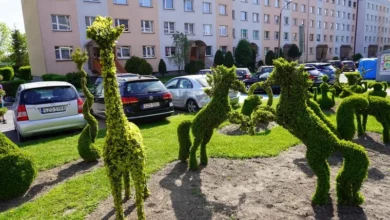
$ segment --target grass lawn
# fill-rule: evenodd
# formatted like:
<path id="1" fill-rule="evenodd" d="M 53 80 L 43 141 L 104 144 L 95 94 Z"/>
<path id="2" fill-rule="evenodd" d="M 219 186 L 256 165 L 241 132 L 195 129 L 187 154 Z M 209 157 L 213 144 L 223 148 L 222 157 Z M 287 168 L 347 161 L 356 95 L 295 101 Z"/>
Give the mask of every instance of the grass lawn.
<path id="1" fill-rule="evenodd" d="M 19 207 L 0 213 L 0 219 L 82 219 L 94 210 L 101 201 L 110 196 L 110 188 L 104 168 L 99 168 L 92 172 L 67 180 L 35 200 L 24 204 Z M 241 159 L 246 158 L 275 156 L 284 150 L 301 142 L 293 136 L 286 130 L 281 127 L 275 127 L 268 134 L 252 136 L 226 136 L 215 132 L 208 146 L 208 153 L 210 157 L 219 157 Z M 194 115 L 181 115 L 171 117 L 167 120 L 153 123 L 139 125 L 143 135 L 146 148 L 147 160 L 147 170 L 148 176 L 160 169 L 165 165 L 177 159 L 178 151 L 178 142 L 176 132 L 177 127 L 180 122 L 187 119 L 192 119 Z M 77 151 L 77 143 L 78 135 L 70 135 L 29 142 L 22 145 L 23 151 L 30 153 L 35 157 L 40 171 L 61 165 L 65 163 L 79 159 Z M 380 124 L 370 117 L 368 123 L 368 131 L 381 132 L 382 129 Z M 97 143 L 103 145 L 105 130 L 101 130 Z M 330 119 L 335 122 L 336 119 L 335 114 L 328 113 Z"/>

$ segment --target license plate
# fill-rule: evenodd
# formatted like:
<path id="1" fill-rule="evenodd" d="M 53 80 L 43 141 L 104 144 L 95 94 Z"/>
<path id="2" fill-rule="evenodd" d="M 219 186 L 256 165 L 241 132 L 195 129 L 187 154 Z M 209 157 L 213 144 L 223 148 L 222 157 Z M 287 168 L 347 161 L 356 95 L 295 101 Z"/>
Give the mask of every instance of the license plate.
<path id="1" fill-rule="evenodd" d="M 50 107 L 42 108 L 40 109 L 42 114 L 52 113 L 61 112 L 67 111 L 66 110 L 66 106 L 64 105 L 65 106 L 60 106 Z"/>
<path id="2" fill-rule="evenodd" d="M 151 103 L 143 104 L 143 109 L 154 108 L 155 107 L 159 107 L 160 105 L 160 103 L 158 102 L 153 102 L 155 103 Z"/>

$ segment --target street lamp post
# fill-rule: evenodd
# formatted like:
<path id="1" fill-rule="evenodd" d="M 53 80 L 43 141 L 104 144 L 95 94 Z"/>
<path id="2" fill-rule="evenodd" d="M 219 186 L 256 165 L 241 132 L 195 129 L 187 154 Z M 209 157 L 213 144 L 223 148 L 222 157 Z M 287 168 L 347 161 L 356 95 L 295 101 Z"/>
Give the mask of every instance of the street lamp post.
<path id="1" fill-rule="evenodd" d="M 292 0 L 291 0 L 289 1 L 288 1 L 284 7 L 280 10 L 279 23 L 279 31 L 278 46 L 278 50 L 277 55 L 279 56 L 277 56 L 279 59 L 280 55 L 280 49 L 281 33 L 281 29 L 282 17 L 282 13 L 283 9 L 287 7 L 291 2 L 292 4 Z"/>

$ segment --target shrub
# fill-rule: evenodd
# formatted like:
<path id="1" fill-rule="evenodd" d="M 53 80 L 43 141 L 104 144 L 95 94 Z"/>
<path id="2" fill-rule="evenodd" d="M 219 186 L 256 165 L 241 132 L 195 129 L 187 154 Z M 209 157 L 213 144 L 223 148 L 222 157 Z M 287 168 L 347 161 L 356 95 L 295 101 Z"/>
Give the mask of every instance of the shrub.
<path id="1" fill-rule="evenodd" d="M 9 81 L 13 79 L 14 75 L 14 71 L 12 67 L 2 67 L 4 68 L 0 68 L 0 75 L 4 76 L 3 77 L 4 82 L 5 81 Z"/>
<path id="2" fill-rule="evenodd" d="M 129 73 L 139 73 L 138 70 L 139 72 L 139 67 L 143 61 L 145 59 L 140 58 L 136 56 L 132 56 L 131 58 L 126 61 L 124 69 Z"/>
<path id="3" fill-rule="evenodd" d="M 163 77 L 167 71 L 167 69 L 165 61 L 162 59 L 161 58 L 159 62 L 158 69 L 159 73 L 162 74 Z"/>
<path id="4" fill-rule="evenodd" d="M 292 58 L 294 61 L 300 58 L 302 54 L 302 52 L 301 52 L 296 44 L 292 44 L 291 47 L 288 52 L 288 57 Z"/>
<path id="5" fill-rule="evenodd" d="M 345 73 L 345 75 L 348 80 L 348 85 L 352 86 L 353 85 L 357 84 L 359 81 L 360 80 L 362 79 L 361 74 L 358 72 L 348 72 L 350 73 Z"/>
<path id="6" fill-rule="evenodd" d="M 195 61 L 190 61 L 190 62 L 186 64 L 184 68 L 185 72 L 189 74 L 193 74 L 197 73 L 196 64 L 195 66 Z"/>
<path id="7" fill-rule="evenodd" d="M 5 107 L 1 108 L 0 109 L 0 116 L 4 116 L 7 112 L 9 110 Z"/>
<path id="8" fill-rule="evenodd" d="M 339 60 L 339 57 L 335 56 L 331 59 L 334 60 Z"/>
<path id="9" fill-rule="evenodd" d="M 241 39 L 238 43 L 238 44 L 236 48 L 234 56 L 235 58 L 236 65 L 239 67 L 249 67 L 248 65 L 251 63 L 253 55 L 252 49 L 250 43 L 246 40 L 245 39 Z"/>
<path id="10" fill-rule="evenodd" d="M 22 84 L 27 83 L 23 80 L 21 79 L 17 79 L 15 80 L 10 81 L 6 82 L 3 82 L 1 83 L 5 92 L 7 96 L 12 96 L 14 97 L 17 91 L 18 87 Z"/>
<path id="11" fill-rule="evenodd" d="M 256 95 L 249 95 L 244 101 L 243 106 L 241 110 L 241 114 L 242 114 L 249 117 L 252 113 L 255 108 L 261 105 L 262 102 L 261 101 L 260 97 Z"/>
<path id="12" fill-rule="evenodd" d="M 373 91 L 371 91 L 367 94 L 370 96 L 375 96 L 384 97 L 384 99 L 387 95 L 386 88 L 387 90 L 387 82 L 374 82 L 369 84 L 368 88 L 373 88 Z"/>
<path id="13" fill-rule="evenodd" d="M 353 61 L 355 61 L 355 62 L 361 59 L 362 58 L 363 58 L 362 54 L 358 53 L 352 56 Z"/>
<path id="14" fill-rule="evenodd" d="M 224 63 L 224 56 L 221 50 L 217 50 L 214 57 L 214 66 L 223 65 Z"/>
<path id="15" fill-rule="evenodd" d="M 198 72 L 203 69 L 205 69 L 205 63 L 201 60 L 196 60 L 194 65 L 195 65 L 196 72 Z"/>
<path id="16" fill-rule="evenodd" d="M 48 74 L 43 74 L 42 76 L 42 80 L 45 81 L 65 81 L 65 82 L 67 81 L 67 77 L 64 75 L 57 74 L 51 73 L 46 73 Z"/>
<path id="17" fill-rule="evenodd" d="M 72 84 L 73 85 L 77 88 L 81 88 L 81 81 L 82 73 L 80 72 L 71 72 L 64 75 L 66 76 L 66 80 L 67 82 Z"/>
<path id="18" fill-rule="evenodd" d="M 138 73 L 141 75 L 152 75 L 153 73 L 153 68 L 147 61 L 143 59 L 143 60 L 140 65 L 138 69 Z"/>
<path id="19" fill-rule="evenodd" d="M 323 83 L 320 86 L 321 94 L 319 97 L 317 94 L 317 90 L 315 87 L 315 96 L 314 98 L 316 102 L 320 105 L 321 109 L 330 109 L 335 106 L 335 102 L 334 95 L 335 97 L 334 91 L 329 91 L 330 87 L 326 82 L 328 81 L 328 76 L 326 75 L 324 75 L 322 79 L 323 79 Z M 329 97 L 328 92 L 331 92 L 332 96 L 333 97 Z"/>
<path id="20" fill-rule="evenodd" d="M 31 67 L 29 66 L 23 66 L 19 68 L 19 72 L 18 76 L 21 80 L 22 79 L 26 81 L 29 81 L 33 79 L 33 77 L 31 73 Z"/>
<path id="21" fill-rule="evenodd" d="M 259 60 L 257 64 L 259 68 L 260 67 L 264 65 L 264 64 L 263 60 Z"/>
<path id="22" fill-rule="evenodd" d="M 275 58 L 276 57 L 273 51 L 271 50 L 269 51 L 267 51 L 265 59 L 265 64 L 268 65 L 273 65 L 273 61 Z"/>
<path id="23" fill-rule="evenodd" d="M 225 56 L 224 63 L 225 66 L 229 68 L 233 67 L 234 65 L 234 58 L 232 52 L 228 51 Z"/>

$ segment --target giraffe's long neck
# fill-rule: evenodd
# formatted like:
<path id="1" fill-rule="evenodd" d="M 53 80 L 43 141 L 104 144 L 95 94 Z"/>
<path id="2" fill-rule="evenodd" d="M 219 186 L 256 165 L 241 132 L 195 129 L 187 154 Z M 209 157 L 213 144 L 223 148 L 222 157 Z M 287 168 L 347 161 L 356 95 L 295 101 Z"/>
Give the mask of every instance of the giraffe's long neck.
<path id="1" fill-rule="evenodd" d="M 123 106 L 121 100 L 118 83 L 116 76 L 116 71 L 114 59 L 114 55 L 112 53 L 112 49 L 101 49 L 100 51 L 101 55 L 101 59 L 103 79 L 104 91 L 105 109 L 107 126 L 108 130 L 112 130 L 108 128 L 115 128 L 115 130 L 122 126 L 124 131 L 125 124 L 127 123 L 127 119 L 124 113 Z"/>

